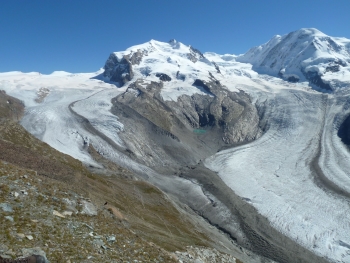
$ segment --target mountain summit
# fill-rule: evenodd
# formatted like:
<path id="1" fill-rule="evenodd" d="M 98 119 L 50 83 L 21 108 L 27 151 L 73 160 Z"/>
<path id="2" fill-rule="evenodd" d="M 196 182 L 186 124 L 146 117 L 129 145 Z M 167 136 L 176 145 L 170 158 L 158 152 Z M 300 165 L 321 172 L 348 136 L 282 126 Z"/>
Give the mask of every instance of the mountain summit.
<path id="1" fill-rule="evenodd" d="M 277 35 L 265 44 L 252 48 L 246 53 L 237 57 L 236 61 L 253 64 L 253 69 L 259 73 L 277 76 L 289 81 L 294 82 L 303 81 L 307 80 L 319 87 L 326 89 L 333 89 L 339 84 L 331 81 L 339 78 L 343 71 L 349 71 L 350 55 L 350 39 L 331 37 L 314 28 L 304 28 L 282 36 Z"/>
<path id="2" fill-rule="evenodd" d="M 143 44 L 131 47 L 124 51 L 111 53 L 104 67 L 104 76 L 108 81 L 118 82 L 120 87 L 132 79 L 147 78 L 149 80 L 159 81 L 159 79 L 164 81 L 179 80 L 182 82 L 186 79 L 193 82 L 195 79 L 213 69 L 216 71 L 214 65 L 198 50 L 190 46 L 187 46 L 173 39 L 168 42 L 161 42 L 152 40 Z"/>

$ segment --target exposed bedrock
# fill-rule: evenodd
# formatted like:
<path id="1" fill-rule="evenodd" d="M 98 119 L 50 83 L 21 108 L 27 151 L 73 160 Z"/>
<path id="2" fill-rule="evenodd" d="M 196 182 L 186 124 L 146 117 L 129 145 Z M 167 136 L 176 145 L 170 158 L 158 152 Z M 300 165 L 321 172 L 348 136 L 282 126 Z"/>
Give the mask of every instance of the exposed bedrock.
<path id="1" fill-rule="evenodd" d="M 339 59 L 333 59 L 335 60 L 329 62 L 323 73 L 319 73 L 314 71 L 310 71 L 306 72 L 303 69 L 302 71 L 307 80 L 312 84 L 313 84 L 322 89 L 328 90 L 332 91 L 335 88 L 330 84 L 328 83 L 321 77 L 328 72 L 336 72 L 340 71 L 341 67 L 343 67 L 348 66 L 346 62 Z"/>
<path id="2" fill-rule="evenodd" d="M 162 81 L 171 81 L 171 77 L 164 73 L 156 73 L 156 77 L 157 77 Z"/>
<path id="3" fill-rule="evenodd" d="M 5 91 L 4 90 L 0 90 L 0 120 L 5 119 L 10 119 L 15 121 L 19 121 L 21 118 L 24 112 L 24 103 L 21 101 L 11 96 L 7 95 Z"/>
<path id="4" fill-rule="evenodd" d="M 350 147 L 350 115 L 348 115 L 344 121 L 340 126 L 338 131 L 338 135 L 341 139 L 343 143 Z"/>
<path id="5" fill-rule="evenodd" d="M 140 162 L 149 166 L 161 172 L 172 172 L 185 165 L 193 165 L 224 147 L 228 147 L 253 140 L 261 135 L 261 131 L 259 127 L 259 118 L 257 110 L 250 100 L 249 96 L 243 92 L 236 93 L 227 91 L 218 81 L 214 80 L 207 82 L 200 80 L 195 81 L 194 85 L 208 94 L 206 95 L 195 94 L 191 96 L 185 95 L 180 96 L 177 101 L 164 101 L 159 93 L 163 86 L 163 82 L 144 83 L 140 79 L 129 86 L 126 92 L 113 99 L 112 113 L 118 116 L 124 125 L 124 132 L 119 134 L 132 155 Z"/>
<path id="6" fill-rule="evenodd" d="M 310 81 L 309 82 L 313 84 L 322 89 L 328 90 L 332 91 L 332 87 L 328 83 L 324 82 L 324 81 L 320 75 L 316 72 L 315 72 L 309 71 L 311 72 L 304 73 L 306 78 Z"/>
<path id="7" fill-rule="evenodd" d="M 334 88 L 331 84 L 325 81 L 322 77 L 329 72 L 336 72 L 340 71 L 341 67 L 345 67 L 347 64 L 346 62 L 341 60 L 336 59 L 334 60 L 329 62 L 323 73 L 322 73 L 315 71 L 306 71 L 302 68 L 301 70 L 306 79 L 310 82 L 309 83 L 314 85 L 320 88 L 325 90 L 332 91 Z M 295 78 L 294 76 L 292 76 L 286 79 L 289 81 L 292 82 L 298 82 L 300 78 Z"/>
<path id="8" fill-rule="evenodd" d="M 131 53 L 129 55 L 125 55 L 119 58 L 115 53 L 112 53 L 107 60 L 104 67 L 105 71 L 104 71 L 103 75 L 113 82 L 118 82 L 121 86 L 132 79 L 134 75 L 132 65 L 139 64 L 141 61 L 143 56 L 146 55 L 145 51 L 138 50 L 137 52 Z"/>

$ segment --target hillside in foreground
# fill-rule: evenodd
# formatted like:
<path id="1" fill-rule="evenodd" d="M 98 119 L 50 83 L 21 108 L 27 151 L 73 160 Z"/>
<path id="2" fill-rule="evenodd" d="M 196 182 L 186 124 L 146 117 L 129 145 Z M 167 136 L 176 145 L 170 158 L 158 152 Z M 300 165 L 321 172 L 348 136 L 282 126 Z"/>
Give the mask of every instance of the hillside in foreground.
<path id="1" fill-rule="evenodd" d="M 188 263 L 207 254 L 221 262 L 236 262 L 232 256 L 224 255 L 214 249 L 207 250 L 203 247 L 212 247 L 213 242 L 210 230 L 205 230 L 206 222 L 195 216 L 187 206 L 180 207 L 155 187 L 145 182 L 133 180 L 132 173 L 107 161 L 101 160 L 114 173 L 107 175 L 92 173 L 77 160 L 59 152 L 35 138 L 16 122 L 8 118 L 10 114 L 2 112 L 0 127 L 0 218 L 1 223 L 0 236 L 0 256 L 7 258 L 15 258 L 33 253 L 42 253 L 51 262 L 122 262 L 126 261 L 141 262 L 179 262 L 179 258 L 188 258 Z M 5 109 L 9 97 L 4 93 L 0 93 L 1 103 L 5 95 Z M 99 156 L 92 147 L 90 151 L 93 156 Z M 187 246 L 195 246 L 200 247 L 191 249 Z M 193 255 L 191 260 L 187 255 Z"/>

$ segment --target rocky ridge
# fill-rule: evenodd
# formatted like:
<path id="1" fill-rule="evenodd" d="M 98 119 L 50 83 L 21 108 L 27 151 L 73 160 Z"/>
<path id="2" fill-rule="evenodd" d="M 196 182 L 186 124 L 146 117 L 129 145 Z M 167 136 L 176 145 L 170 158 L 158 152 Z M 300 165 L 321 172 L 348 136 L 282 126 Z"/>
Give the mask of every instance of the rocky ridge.
<path id="1" fill-rule="evenodd" d="M 124 125 L 125 131 L 120 134 L 130 156 L 134 159 L 155 169 L 164 167 L 164 163 L 169 163 L 170 171 L 174 168 L 174 163 L 182 166 L 195 164 L 222 148 L 252 141 L 261 135 L 258 112 L 248 95 L 243 92 L 231 92 L 214 76 L 221 73 L 218 65 L 209 61 L 200 51 L 190 46 L 188 47 L 172 39 L 169 43 L 153 41 L 131 48 L 123 52 L 112 53 L 105 65 L 103 76 L 110 81 L 115 81 L 128 88 L 125 92 L 113 99 L 112 113 L 116 115 Z M 169 100 L 164 98 L 164 91 L 170 86 L 187 86 L 193 90 L 192 94 L 183 94 L 174 99 Z M 125 61 L 129 61 L 128 66 L 128 72 L 119 70 L 125 66 Z M 130 77 L 128 82 L 120 80 L 126 75 Z M 210 71 L 207 73 L 203 70 L 203 66 Z M 193 67 L 193 72 L 187 69 Z M 155 132 L 149 134 L 150 129 Z"/>

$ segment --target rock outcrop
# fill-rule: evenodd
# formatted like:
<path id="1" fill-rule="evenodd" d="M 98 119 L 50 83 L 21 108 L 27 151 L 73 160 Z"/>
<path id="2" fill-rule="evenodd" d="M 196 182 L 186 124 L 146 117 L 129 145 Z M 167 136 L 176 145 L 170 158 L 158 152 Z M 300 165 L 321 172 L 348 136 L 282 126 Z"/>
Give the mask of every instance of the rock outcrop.
<path id="1" fill-rule="evenodd" d="M 163 82 L 156 82 L 146 83 L 140 80 L 130 84 L 126 92 L 113 99 L 112 113 L 118 116 L 124 125 L 124 132 L 119 134 L 135 160 L 155 168 L 163 167 L 164 163 L 168 163 L 171 168 L 177 163 L 184 165 L 191 165 L 225 147 L 251 141 L 259 137 L 261 133 L 259 126 L 259 118 L 257 110 L 250 100 L 249 96 L 242 91 L 237 93 L 230 91 L 211 75 L 209 81 L 197 79 L 192 85 L 207 94 L 181 95 L 176 102 L 163 100 L 160 92 L 163 87 Z"/>
<path id="2" fill-rule="evenodd" d="M 148 54 L 144 51 L 138 50 L 135 52 L 131 52 L 130 54 L 120 57 L 115 53 L 110 54 L 108 59 L 105 64 L 104 68 L 105 70 L 103 75 L 113 82 L 118 82 L 121 86 L 132 79 L 134 75 L 132 65 L 139 64 L 145 54 Z"/>

